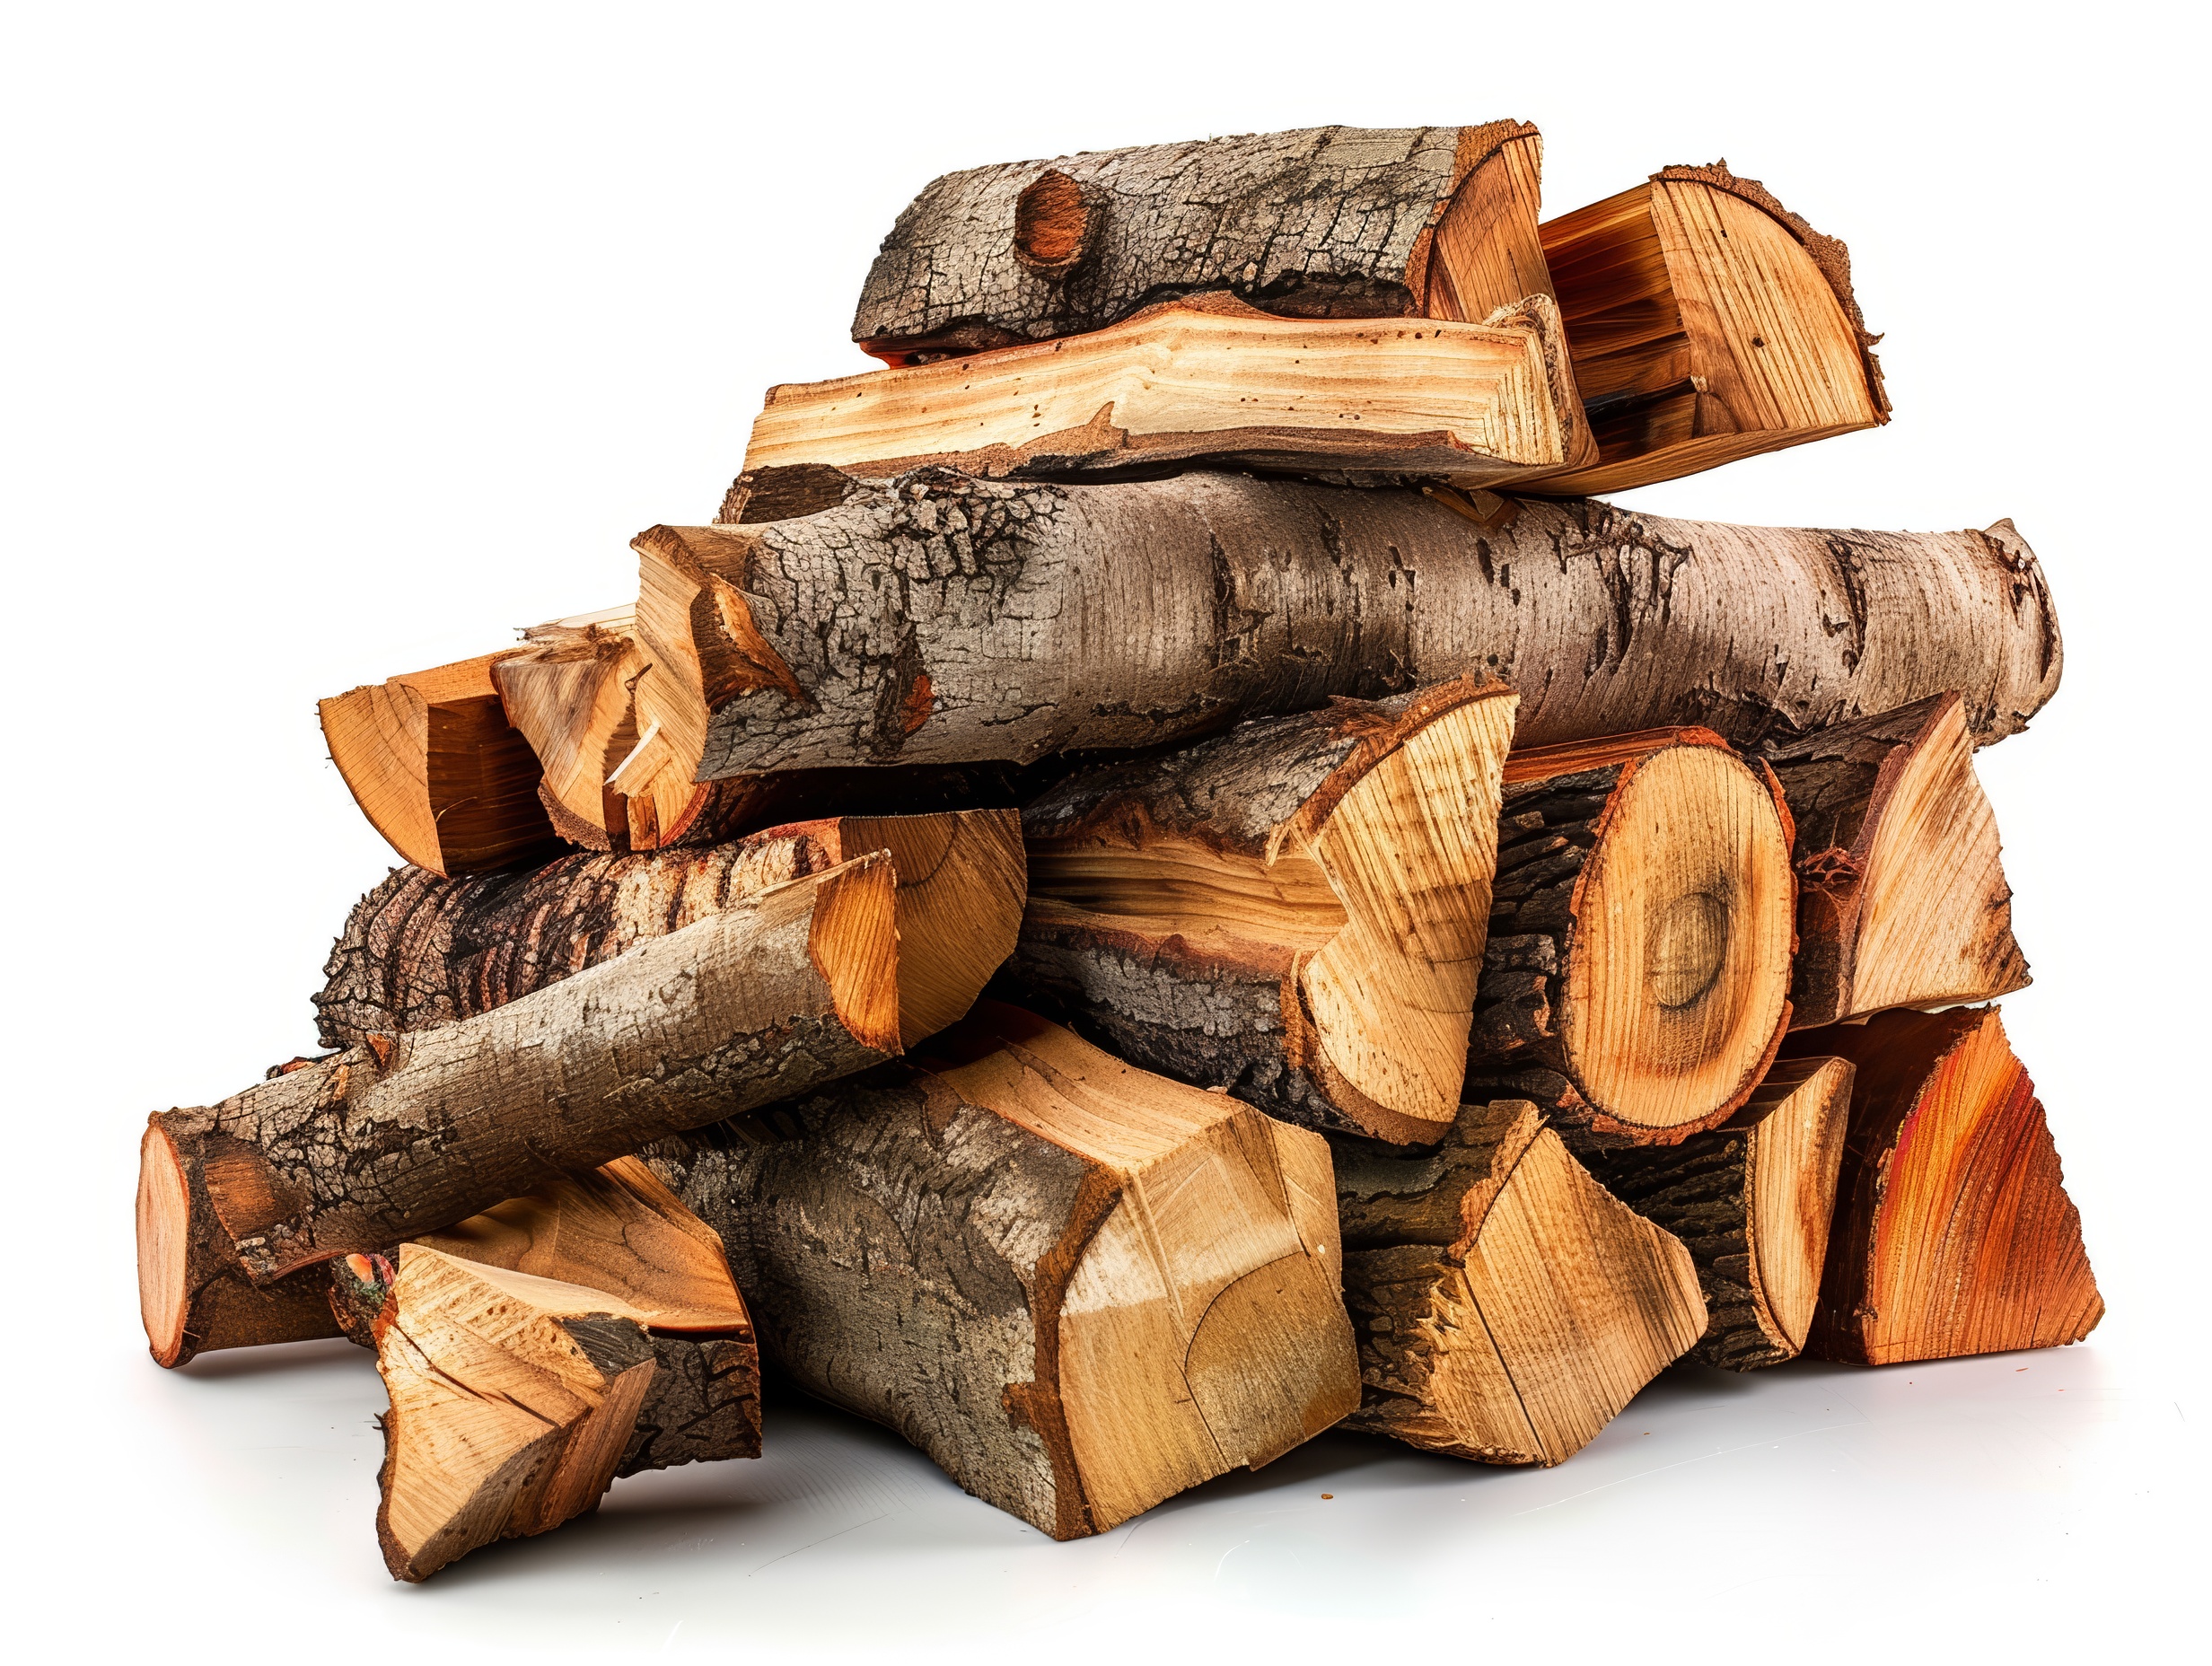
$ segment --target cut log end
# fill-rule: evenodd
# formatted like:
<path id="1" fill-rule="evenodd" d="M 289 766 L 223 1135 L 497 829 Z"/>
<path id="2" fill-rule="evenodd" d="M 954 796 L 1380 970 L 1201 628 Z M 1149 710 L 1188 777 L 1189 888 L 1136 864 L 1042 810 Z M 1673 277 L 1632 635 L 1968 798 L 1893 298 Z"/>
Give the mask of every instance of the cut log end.
<path id="1" fill-rule="evenodd" d="M 816 889 L 808 943 L 810 957 L 829 989 L 837 1018 L 855 1042 L 891 1057 L 902 1050 L 898 970 L 900 936 L 895 903 L 896 871 L 889 856 L 862 856 L 846 863 L 824 876 Z"/>
<path id="2" fill-rule="evenodd" d="M 150 1124 L 142 1140 L 140 1172 L 136 1195 L 137 1274 L 142 1319 L 153 1357 L 165 1368 L 183 1362 L 189 1302 L 189 1283 L 190 1214 L 188 1181 L 172 1143 L 158 1124 Z"/>

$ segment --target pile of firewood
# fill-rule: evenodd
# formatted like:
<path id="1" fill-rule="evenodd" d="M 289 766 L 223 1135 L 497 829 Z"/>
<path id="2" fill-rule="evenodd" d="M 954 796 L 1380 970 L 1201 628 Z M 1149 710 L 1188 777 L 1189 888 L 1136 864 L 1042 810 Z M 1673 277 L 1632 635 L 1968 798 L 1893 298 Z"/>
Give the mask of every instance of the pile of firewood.
<path id="1" fill-rule="evenodd" d="M 417 1580 L 487 1540 L 552 1529 L 636 1470 L 759 1451 L 759 1365 L 906 1436 L 970 1491 L 1059 1539 L 1089 1534 L 1340 1424 L 1484 1463 L 1559 1463 L 1676 1358 L 1750 1371 L 1807 1355 L 1872 1364 L 2076 1341 L 2102 1312 L 2041 1107 L 1990 1002 L 2027 982 L 1974 750 L 2018 732 L 2058 687 L 2059 636 L 2037 560 L 2009 523 L 1944 535 L 1779 530 L 1673 522 L 1585 498 L 1888 420 L 1844 249 L 1724 166 L 1668 169 L 1607 201 L 1542 222 L 1533 128 L 1298 131 L 984 168 L 938 180 L 899 218 L 865 281 L 853 334 L 887 369 L 771 392 L 716 521 L 643 532 L 635 601 L 525 632 L 520 645 L 325 700 L 323 733 L 364 811 L 407 861 L 353 910 L 316 999 L 324 1046 L 220 1104 L 151 1118 L 137 1205 L 143 1318 L 155 1357 L 343 1334 L 376 1349 L 391 1399 L 377 1531 L 393 1574 Z"/>

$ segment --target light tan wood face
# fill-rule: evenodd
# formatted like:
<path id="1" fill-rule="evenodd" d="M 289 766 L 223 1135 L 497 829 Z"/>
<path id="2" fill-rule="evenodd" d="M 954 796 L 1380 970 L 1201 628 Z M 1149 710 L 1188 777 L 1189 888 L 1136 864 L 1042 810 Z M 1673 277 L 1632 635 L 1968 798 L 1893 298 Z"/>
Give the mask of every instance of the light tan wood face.
<path id="1" fill-rule="evenodd" d="M 142 1320 L 151 1349 L 162 1364 L 173 1363 L 180 1348 L 189 1304 L 188 1267 L 189 1198 L 184 1177 L 169 1138 L 158 1127 L 150 1126 L 142 1140 L 140 1173 L 136 1196 L 137 1273 Z"/>
<path id="2" fill-rule="evenodd" d="M 1796 1088 L 1750 1135 L 1750 1235 L 1755 1285 L 1766 1319 L 1779 1334 L 1776 1339 L 1793 1351 L 1803 1349 L 1815 1310 L 1848 1118 L 1852 1069 L 1845 1060 L 1830 1059 L 1785 1062 L 1775 1068 L 1802 1077 Z"/>

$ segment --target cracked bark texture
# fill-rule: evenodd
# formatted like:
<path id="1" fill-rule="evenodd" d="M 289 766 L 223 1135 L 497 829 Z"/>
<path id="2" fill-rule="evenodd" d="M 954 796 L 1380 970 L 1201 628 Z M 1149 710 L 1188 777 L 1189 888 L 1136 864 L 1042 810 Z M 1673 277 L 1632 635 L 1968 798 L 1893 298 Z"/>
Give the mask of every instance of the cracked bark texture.
<path id="1" fill-rule="evenodd" d="M 1389 695 L 1463 674 L 1497 676 L 1521 694 L 1519 743 L 1534 746 L 1677 723 L 1704 723 L 1740 745 L 1792 736 L 1951 688 L 1962 691 L 1978 742 L 2014 733 L 2051 696 L 2061 671 L 2057 625 L 2039 566 L 2007 522 L 1981 533 L 1908 534 L 1746 528 L 1665 520 L 1587 501 L 1505 500 L 1486 525 L 1441 496 L 1207 473 L 1101 487 L 996 483 L 926 471 L 860 490 L 820 514 L 759 524 L 654 529 L 642 535 L 638 627 L 670 674 L 639 685 L 640 714 L 698 756 L 701 778 L 842 765 L 1028 762 L 1064 750 L 1143 747 L 1194 737 L 1245 717 Z"/>
<path id="2" fill-rule="evenodd" d="M 890 860 L 875 855 L 795 882 L 478 1017 L 369 1042 L 274 1077 L 215 1107 L 154 1114 L 143 1144 L 139 1214 L 142 1306 L 157 1360 L 178 1364 L 206 1345 L 214 1317 L 239 1302 L 238 1283 L 272 1288 L 288 1274 L 351 1252 L 379 1250 L 649 1143 L 870 1066 L 899 1051 Z"/>

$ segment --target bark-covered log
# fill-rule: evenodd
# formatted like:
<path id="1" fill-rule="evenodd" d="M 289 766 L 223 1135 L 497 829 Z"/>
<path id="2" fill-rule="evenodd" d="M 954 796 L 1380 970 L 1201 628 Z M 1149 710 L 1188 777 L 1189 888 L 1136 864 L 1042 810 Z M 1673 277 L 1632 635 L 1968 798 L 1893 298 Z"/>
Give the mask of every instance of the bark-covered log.
<path id="1" fill-rule="evenodd" d="M 1434 1142 L 1456 1117 L 1486 925 L 1497 836 L 1499 774 L 1511 742 L 1514 697 L 1471 677 L 1376 704 L 1340 701 L 1320 712 L 1253 721 L 1180 752 L 1085 772 L 1049 791 L 1023 814 L 1033 897 L 1004 981 L 1023 999 L 1060 1013 L 1136 1064 L 1201 1086 L 1219 1087 L 1292 1122 L 1406 1143 Z"/>
<path id="2" fill-rule="evenodd" d="M 356 906 L 326 965 L 326 987 L 315 998 L 322 1045 L 338 1048 L 482 1013 L 705 918 L 744 905 L 768 889 L 874 850 L 889 851 L 898 880 L 894 905 L 900 942 L 898 972 L 901 1037 L 908 1044 L 959 1018 L 1013 946 L 1025 892 L 1018 813 L 1009 809 L 901 816 L 828 818 L 711 846 L 625 855 L 570 855 L 535 869 L 447 881 L 418 869 L 396 870 Z"/>
<path id="3" fill-rule="evenodd" d="M 1346 1298 L 1359 1340 L 1363 1402 L 1347 1425 L 1391 1435 L 1421 1448 L 1490 1463 L 1555 1465 L 1582 1449 L 1654 1375 L 1695 1344 L 1707 1320 L 1690 1255 L 1679 1241 L 1610 1197 L 1575 1160 L 1530 1102 L 1465 1106 L 1453 1134 L 1432 1156 L 1404 1158 L 1340 1144 L 1336 1158 Z"/>
<path id="4" fill-rule="evenodd" d="M 1836 1053 L 1855 1064 L 1852 1105 L 1821 1294 L 1805 1353 L 1819 1357 L 1868 1365 L 2058 1346 L 2081 1340 L 2105 1311 L 2083 1243 L 2079 1214 L 2064 1188 L 2059 1160 L 2032 1083 L 2008 1044 L 1997 1009 L 1987 1007 L 1925 1014 L 1899 1011 L 1790 1038 L 1792 1053 Z"/>
<path id="5" fill-rule="evenodd" d="M 1723 1122 L 1742 1104 L 1773 1058 L 1788 1021 L 1794 899 L 1789 818 L 1770 774 L 1748 766 L 1709 730 L 1685 727 L 1516 752 L 1506 761 L 1488 936 L 1470 1041 L 1467 1095 L 1474 1099 L 1532 1097 L 1577 1149 L 1672 1142 Z"/>
<path id="6" fill-rule="evenodd" d="M 1706 1330 L 1691 1354 L 1705 1363 L 1738 1372 L 1777 1364 L 1796 1356 L 1804 1345 L 1818 1295 L 1848 1119 L 1852 1065 L 1832 1057 L 1778 1062 L 1742 1109 L 1719 1128 L 1674 1145 L 1603 1152 L 1586 1160 L 1592 1173 L 1614 1197 L 1681 1241 L 1696 1265 L 1708 1314 Z"/>
<path id="7" fill-rule="evenodd" d="M 705 779 L 816 767 L 1033 760 L 1066 750 L 1153 746 L 1220 729 L 1245 716 L 1316 707 L 1334 695 L 1372 699 L 1463 674 L 1496 675 L 1521 692 L 1520 741 L 1537 746 L 1672 723 L 1706 723 L 1741 745 L 1794 734 L 1950 689 L 1962 690 L 1979 741 L 2016 732 L 2057 687 L 2058 630 L 2039 567 L 2007 522 L 1983 532 L 1918 535 L 1742 528 L 1663 520 L 1592 503 L 1503 500 L 1486 526 L 1446 494 L 1329 487 L 1223 473 L 1095 486 L 989 482 L 924 471 L 798 520 L 649 530 L 635 541 L 643 559 L 636 629 L 656 667 L 637 687 L 637 716 Z"/>
<path id="8" fill-rule="evenodd" d="M 568 1172 L 608 1162 L 648 1142 L 862 1069 L 900 1051 L 892 864 L 880 853 L 788 884 L 485 1014 L 429 1030 L 382 1037 L 268 1080 L 213 1108 L 155 1113 L 142 1144 L 138 1210 L 141 1308 L 154 1356 L 165 1365 L 189 1359 L 234 1310 L 239 1280 L 267 1288 L 299 1269 L 435 1230 Z"/>
<path id="9" fill-rule="evenodd" d="M 2011 928 L 2010 890 L 2003 872 L 1996 820 L 1976 776 L 1963 704 L 1947 693 L 1784 743 L 1766 754 L 1784 788 L 1795 824 L 1799 947 L 1792 990 L 1795 1027 L 1810 1029 L 1896 1006 L 1925 1007 L 1985 1001 L 2023 987 L 2031 979 Z"/>
<path id="10" fill-rule="evenodd" d="M 722 1233 L 768 1354 L 808 1391 L 882 1423 L 923 1450 L 968 1491 L 1062 1539 L 1098 1532 L 1230 1468 L 1261 1465 L 1342 1418 L 1358 1401 L 1356 1358 L 1339 1291 L 1329 1150 L 1320 1136 L 1273 1121 L 1239 1101 L 1137 1071 L 1030 1014 L 988 1003 L 910 1063 L 738 1124 L 663 1143 L 646 1154 L 687 1204 Z"/>

